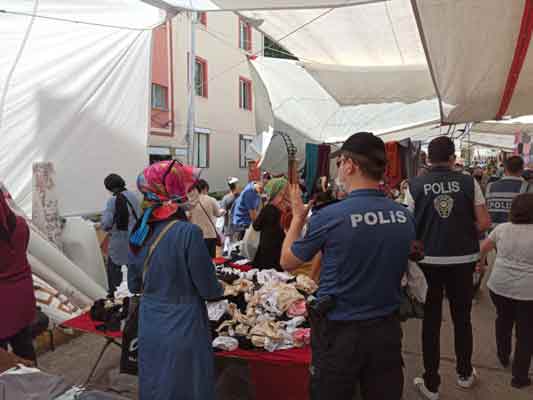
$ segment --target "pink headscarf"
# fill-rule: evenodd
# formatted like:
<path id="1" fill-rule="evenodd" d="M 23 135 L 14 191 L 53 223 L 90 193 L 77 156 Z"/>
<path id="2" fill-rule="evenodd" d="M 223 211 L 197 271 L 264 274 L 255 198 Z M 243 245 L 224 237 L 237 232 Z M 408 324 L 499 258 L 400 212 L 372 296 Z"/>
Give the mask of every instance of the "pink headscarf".
<path id="1" fill-rule="evenodd" d="M 145 200 L 144 207 L 153 207 L 152 218 L 158 220 L 162 220 L 166 219 L 175 213 L 179 207 L 179 203 L 184 203 L 186 200 L 186 196 L 198 179 L 200 175 L 201 170 L 188 165 L 184 165 L 174 160 L 168 160 L 155 163 L 146 168 L 138 177 L 137 182 L 138 189 L 144 194 Z"/>

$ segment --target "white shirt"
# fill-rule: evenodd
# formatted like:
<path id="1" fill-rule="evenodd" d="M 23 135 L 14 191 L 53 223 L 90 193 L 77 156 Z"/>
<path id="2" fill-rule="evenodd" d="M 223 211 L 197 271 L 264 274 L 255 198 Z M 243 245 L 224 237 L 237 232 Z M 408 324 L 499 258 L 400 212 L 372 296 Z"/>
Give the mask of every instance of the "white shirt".
<path id="1" fill-rule="evenodd" d="M 478 182 L 474 178 L 474 187 L 475 191 L 474 206 L 478 206 L 486 204 L 486 202 L 481 188 Z M 409 189 L 406 191 L 405 202 L 408 209 L 412 212 L 414 212 L 415 208 L 415 202 Z"/>
<path id="2" fill-rule="evenodd" d="M 489 240 L 495 243 L 497 248 L 497 255 L 493 269 L 487 285 L 489 289 L 498 295 L 517 300 L 533 301 L 533 224 L 523 224 L 523 225 L 508 223 L 504 223 L 497 226 L 489 236 Z"/>

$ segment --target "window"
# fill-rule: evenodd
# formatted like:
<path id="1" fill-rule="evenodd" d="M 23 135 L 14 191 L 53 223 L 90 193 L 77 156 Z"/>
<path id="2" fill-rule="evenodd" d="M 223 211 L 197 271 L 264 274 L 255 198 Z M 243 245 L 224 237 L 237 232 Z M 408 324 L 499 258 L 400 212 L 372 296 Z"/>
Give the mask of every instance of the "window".
<path id="1" fill-rule="evenodd" d="M 247 51 L 251 51 L 252 49 L 252 29 L 250 24 L 245 21 L 241 18 L 239 20 L 239 47 L 244 50 Z"/>
<path id="2" fill-rule="evenodd" d="M 152 83 L 152 91 L 151 96 L 152 108 L 164 110 L 168 110 L 167 99 L 167 88 L 158 84 Z"/>
<path id="3" fill-rule="evenodd" d="M 253 160 L 246 157 L 247 152 L 252 142 L 252 137 L 243 135 L 239 135 L 239 168 L 243 169 L 247 169 L 248 167 L 248 162 Z"/>
<path id="4" fill-rule="evenodd" d="M 196 15 L 196 21 L 205 26 L 207 26 L 207 13 L 205 12 L 197 12 Z"/>
<path id="5" fill-rule="evenodd" d="M 195 167 L 202 168 L 209 168 L 209 134 L 196 132 L 194 135 L 193 144 L 193 163 Z"/>
<path id="6" fill-rule="evenodd" d="M 247 110 L 252 110 L 252 81 L 246 78 L 240 77 L 239 80 L 239 108 Z"/>
<path id="7" fill-rule="evenodd" d="M 208 70 L 207 61 L 199 57 L 196 57 L 195 70 L 195 89 L 196 95 L 207 98 L 208 96 L 208 83 L 207 74 Z"/>

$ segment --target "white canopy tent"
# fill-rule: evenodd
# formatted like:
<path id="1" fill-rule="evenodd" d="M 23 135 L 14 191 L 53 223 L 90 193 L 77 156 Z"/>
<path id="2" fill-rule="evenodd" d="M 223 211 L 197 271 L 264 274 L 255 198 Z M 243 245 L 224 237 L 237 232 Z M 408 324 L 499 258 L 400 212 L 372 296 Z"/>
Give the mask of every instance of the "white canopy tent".
<path id="1" fill-rule="evenodd" d="M 18 1 L 0 0 L 0 87 L 0 175 L 18 204 L 31 216 L 32 164 L 37 161 L 50 161 L 54 163 L 57 175 L 56 187 L 63 215 L 100 212 L 107 196 L 102 181 L 109 172 L 119 173 L 133 186 L 136 175 L 147 162 L 146 147 L 149 122 L 151 29 L 165 20 L 161 10 L 136 0 L 22 0 Z"/>
<path id="2" fill-rule="evenodd" d="M 370 104 L 355 106 L 341 106 L 331 97 L 327 91 L 316 82 L 310 74 L 295 61 L 266 58 L 259 58 L 251 62 L 255 91 L 256 128 L 258 132 L 265 132 L 253 143 L 251 156 L 261 158 L 263 168 L 276 172 L 286 171 L 287 152 L 282 138 L 274 135 L 274 131 L 280 131 L 289 135 L 298 149 L 297 159 L 304 161 L 305 143 L 334 143 L 343 141 L 352 134 L 359 131 L 371 131 L 377 133 L 384 133 L 437 120 L 439 116 L 437 99 L 425 100 L 410 104 L 396 102 L 392 103 Z"/>
<path id="3" fill-rule="evenodd" d="M 416 87 L 412 87 L 412 80 L 395 80 L 393 74 L 384 78 L 388 90 L 378 94 L 382 102 L 387 103 L 403 97 L 403 101 L 416 101 L 437 95 L 440 101 L 441 119 L 445 124 L 488 120 L 507 115 L 517 116 L 533 114 L 533 55 L 528 52 L 533 23 L 529 0 L 502 1 L 498 0 L 401 0 L 371 1 L 300 0 L 250 0 L 164 0 L 168 4 L 180 8 L 218 11 L 233 10 L 248 18 L 262 31 L 277 41 L 305 63 L 306 67 L 340 104 L 349 105 L 368 104 L 368 92 L 356 90 L 362 86 L 360 80 L 345 79 L 351 68 L 356 72 L 366 71 L 371 78 L 390 68 L 417 79 Z"/>

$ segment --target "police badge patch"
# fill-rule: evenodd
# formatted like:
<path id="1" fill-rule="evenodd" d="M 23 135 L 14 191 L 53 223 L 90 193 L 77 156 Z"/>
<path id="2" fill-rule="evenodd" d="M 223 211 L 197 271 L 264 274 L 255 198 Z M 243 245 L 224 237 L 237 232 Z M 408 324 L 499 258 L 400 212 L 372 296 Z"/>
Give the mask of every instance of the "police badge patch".
<path id="1" fill-rule="evenodd" d="M 453 209 L 454 203 L 454 201 L 452 197 L 448 195 L 440 195 L 435 198 L 434 202 L 434 206 L 440 217 L 444 219 L 448 218 L 451 214 Z"/>

